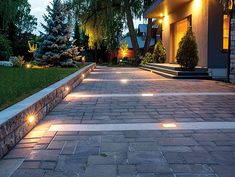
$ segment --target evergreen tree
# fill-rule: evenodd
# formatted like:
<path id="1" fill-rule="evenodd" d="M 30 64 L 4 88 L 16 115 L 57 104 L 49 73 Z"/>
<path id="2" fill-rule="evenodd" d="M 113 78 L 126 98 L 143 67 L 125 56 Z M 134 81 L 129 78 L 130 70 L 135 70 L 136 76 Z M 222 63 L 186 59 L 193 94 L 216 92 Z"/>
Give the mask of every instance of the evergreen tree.
<path id="1" fill-rule="evenodd" d="M 63 4 L 62 5 L 61 0 L 53 0 L 52 4 L 51 2 L 51 8 L 49 5 L 47 8 L 48 15 L 44 15 L 44 19 L 46 23 L 46 25 L 42 25 L 46 32 L 43 36 L 43 41 L 40 45 L 39 53 L 38 57 L 42 59 L 42 61 L 47 63 L 48 64 L 58 65 L 60 63 L 61 59 L 61 55 L 69 48 L 68 43 L 68 33 L 69 35 L 68 28 L 68 24 L 66 21 L 66 17 L 65 8 Z"/>
<path id="2" fill-rule="evenodd" d="M 166 59 L 166 50 L 161 40 L 158 40 L 154 48 L 153 57 L 154 62 L 159 63 L 165 63 Z"/>
<path id="3" fill-rule="evenodd" d="M 0 61 L 8 59 L 10 56 L 11 54 L 12 56 L 12 50 L 10 45 L 10 41 L 3 35 L 0 34 Z"/>
<path id="4" fill-rule="evenodd" d="M 194 70 L 198 63 L 199 59 L 198 53 L 198 49 L 195 36 L 191 28 L 189 28 L 186 34 L 181 40 L 179 44 L 179 50 L 178 48 L 176 59 L 177 59 L 177 63 L 180 64 L 182 70 L 185 70 L 190 71 Z"/>
<path id="5" fill-rule="evenodd" d="M 74 44 L 75 46 L 79 46 L 80 44 L 80 31 L 78 22 L 76 19 L 74 30 L 74 40 L 75 40 Z"/>
<path id="6" fill-rule="evenodd" d="M 72 18 L 71 9 L 70 11 L 69 7 L 66 7 L 65 12 L 67 15 L 67 19 L 65 20 L 67 20 L 66 35 L 66 44 L 68 48 L 71 48 L 72 46 L 72 41 L 69 39 L 71 39 L 72 25 Z"/>

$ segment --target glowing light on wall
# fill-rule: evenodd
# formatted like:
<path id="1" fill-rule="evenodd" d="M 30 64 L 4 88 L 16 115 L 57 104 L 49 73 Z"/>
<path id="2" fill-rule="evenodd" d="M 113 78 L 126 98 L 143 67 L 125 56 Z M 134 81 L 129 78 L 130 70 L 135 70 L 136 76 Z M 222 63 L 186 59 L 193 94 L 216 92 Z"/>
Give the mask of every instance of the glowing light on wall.
<path id="1" fill-rule="evenodd" d="M 64 88 L 67 90 L 65 91 L 69 91 L 70 90 L 69 87 Z"/>
<path id="2" fill-rule="evenodd" d="M 33 123 L 35 120 L 35 116 L 34 115 L 30 115 L 28 118 L 28 122 L 31 123 Z"/>
<path id="3" fill-rule="evenodd" d="M 164 22 L 166 25 L 169 21 L 169 17 L 170 16 L 166 15 L 164 17 Z"/>
<path id="4" fill-rule="evenodd" d="M 193 4 L 194 2 L 193 7 L 194 5 L 194 11 L 197 11 L 201 9 L 202 3 L 201 1 L 203 0 L 194 0 Z"/>
<path id="5" fill-rule="evenodd" d="M 85 78 L 85 74 L 82 74 L 82 77 Z"/>

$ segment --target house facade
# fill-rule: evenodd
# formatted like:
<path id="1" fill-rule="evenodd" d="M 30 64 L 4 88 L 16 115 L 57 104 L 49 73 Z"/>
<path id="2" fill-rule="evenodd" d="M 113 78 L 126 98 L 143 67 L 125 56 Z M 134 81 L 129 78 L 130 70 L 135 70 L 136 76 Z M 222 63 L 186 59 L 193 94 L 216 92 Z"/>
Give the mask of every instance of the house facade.
<path id="1" fill-rule="evenodd" d="M 144 13 L 145 18 L 157 18 L 156 22 L 161 25 L 161 32 L 162 40 L 167 50 L 167 63 L 176 63 L 176 56 L 180 40 L 185 34 L 188 28 L 191 28 L 195 35 L 198 46 L 199 54 L 199 66 L 208 68 L 210 75 L 215 78 L 227 78 L 228 59 L 229 27 L 229 17 L 223 13 L 223 8 L 219 1 L 220 0 L 155 0 L 150 7 L 146 10 L 145 15 Z"/>

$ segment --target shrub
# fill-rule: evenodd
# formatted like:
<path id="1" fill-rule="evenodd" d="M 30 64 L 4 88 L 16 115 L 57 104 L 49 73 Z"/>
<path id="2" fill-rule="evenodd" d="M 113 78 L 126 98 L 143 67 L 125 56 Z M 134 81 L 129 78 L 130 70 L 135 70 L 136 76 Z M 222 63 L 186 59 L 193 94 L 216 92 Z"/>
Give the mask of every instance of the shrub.
<path id="1" fill-rule="evenodd" d="M 194 70 L 198 63 L 199 59 L 198 54 L 198 50 L 197 46 L 196 39 L 191 29 L 189 29 L 186 34 L 181 40 L 179 44 L 179 50 L 178 48 L 176 59 L 177 59 L 177 63 L 180 64 L 182 70 L 186 70 L 190 71 Z"/>
<path id="2" fill-rule="evenodd" d="M 154 48 L 153 57 L 153 61 L 157 63 L 165 63 L 166 59 L 166 50 L 161 40 L 158 40 Z"/>
<path id="3" fill-rule="evenodd" d="M 8 59 L 12 54 L 12 49 L 10 45 L 10 42 L 4 35 L 0 34 L 0 60 L 8 60 Z"/>
<path id="4" fill-rule="evenodd" d="M 24 64 L 25 63 L 24 56 L 17 56 L 19 57 L 12 58 L 11 61 L 15 67 L 22 67 Z"/>
<path id="5" fill-rule="evenodd" d="M 153 57 L 151 53 L 147 52 L 143 58 L 142 56 L 141 64 L 143 64 L 152 63 L 153 61 Z"/>
<path id="6" fill-rule="evenodd" d="M 113 57 L 112 60 L 112 64 L 116 65 L 117 63 L 117 59 L 118 61 L 117 57 Z"/>

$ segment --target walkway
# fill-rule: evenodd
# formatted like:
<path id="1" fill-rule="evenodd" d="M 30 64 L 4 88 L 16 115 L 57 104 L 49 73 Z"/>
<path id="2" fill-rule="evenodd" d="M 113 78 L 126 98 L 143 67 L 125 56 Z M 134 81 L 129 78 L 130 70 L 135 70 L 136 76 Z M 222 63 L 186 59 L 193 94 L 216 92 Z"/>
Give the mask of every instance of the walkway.
<path id="1" fill-rule="evenodd" d="M 215 81 L 191 80 L 172 80 L 164 78 L 155 74 L 134 68 L 114 68 L 98 67 L 69 95 L 32 131 L 0 162 L 0 176 L 9 173 L 13 167 L 18 169 L 10 176 L 15 177 L 235 177 L 235 86 Z"/>

